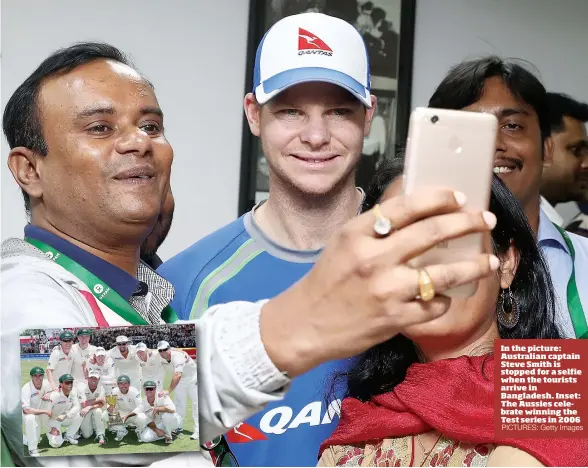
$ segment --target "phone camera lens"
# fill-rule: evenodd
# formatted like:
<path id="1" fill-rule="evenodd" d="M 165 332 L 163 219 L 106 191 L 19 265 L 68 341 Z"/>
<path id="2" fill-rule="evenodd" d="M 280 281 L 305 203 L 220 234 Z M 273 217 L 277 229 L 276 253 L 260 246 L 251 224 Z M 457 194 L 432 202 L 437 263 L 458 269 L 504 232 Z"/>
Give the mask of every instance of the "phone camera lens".
<path id="1" fill-rule="evenodd" d="M 431 121 L 434 125 L 439 120 L 438 116 L 434 115 L 436 116 L 433 116 L 431 119 Z"/>

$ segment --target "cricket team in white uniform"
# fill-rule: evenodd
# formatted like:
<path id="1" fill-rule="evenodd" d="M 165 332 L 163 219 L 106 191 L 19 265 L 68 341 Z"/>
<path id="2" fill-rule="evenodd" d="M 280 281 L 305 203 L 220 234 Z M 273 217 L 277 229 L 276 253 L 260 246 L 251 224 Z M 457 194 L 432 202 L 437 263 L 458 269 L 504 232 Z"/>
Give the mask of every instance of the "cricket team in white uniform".
<path id="1" fill-rule="evenodd" d="M 105 444 L 107 426 L 115 435 L 114 441 L 120 441 L 127 435 L 129 426 L 134 427 L 139 442 L 151 442 L 162 439 L 169 444 L 182 430 L 188 395 L 191 399 L 194 431 L 190 439 L 198 440 L 197 380 L 196 363 L 186 352 L 173 348 L 165 341 L 159 341 L 156 350 L 148 349 L 145 343 L 131 344 L 126 336 L 117 336 L 115 347 L 108 351 L 90 344 L 91 330 L 84 328 L 77 331 L 78 343 L 72 345 L 74 335 L 69 330 L 60 334 L 60 345 L 53 347 L 46 370 L 35 366 L 30 372 L 31 380 L 22 387 L 22 404 L 25 438 L 30 456 L 39 456 L 38 446 L 41 436 L 41 429 L 45 427 L 50 446 L 58 448 L 64 441 L 76 446 L 80 437 L 87 439 L 93 436 L 100 445 Z M 171 382 L 167 391 L 163 388 L 166 371 L 171 374 Z M 114 412 L 119 412 L 121 420 L 116 424 L 109 424 L 109 418 L 114 419 Z M 107 399 L 109 395 L 116 397 L 116 407 L 110 405 Z M 173 399 L 168 395 L 173 392 Z M 141 388 L 145 391 L 142 397 Z"/>

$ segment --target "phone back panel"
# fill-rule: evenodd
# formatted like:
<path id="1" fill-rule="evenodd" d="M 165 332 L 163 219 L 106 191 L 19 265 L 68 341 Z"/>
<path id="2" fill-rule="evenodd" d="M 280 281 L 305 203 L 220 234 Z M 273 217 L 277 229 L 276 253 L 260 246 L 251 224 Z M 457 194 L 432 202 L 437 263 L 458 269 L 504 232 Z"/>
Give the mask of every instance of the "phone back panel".
<path id="1" fill-rule="evenodd" d="M 492 183 L 495 146 L 498 123 L 496 117 L 490 114 L 429 108 L 416 108 L 411 115 L 405 160 L 404 185 L 404 193 L 409 194 L 418 193 L 421 188 L 432 186 L 446 188 L 464 193 L 468 201 L 462 210 L 480 211 L 488 209 Z M 483 234 L 471 234 L 438 245 L 411 261 L 411 266 L 418 268 L 434 264 L 443 264 L 472 259 L 482 252 Z M 475 291 L 478 284 L 467 284 L 443 294 L 454 297 L 470 297 Z"/>

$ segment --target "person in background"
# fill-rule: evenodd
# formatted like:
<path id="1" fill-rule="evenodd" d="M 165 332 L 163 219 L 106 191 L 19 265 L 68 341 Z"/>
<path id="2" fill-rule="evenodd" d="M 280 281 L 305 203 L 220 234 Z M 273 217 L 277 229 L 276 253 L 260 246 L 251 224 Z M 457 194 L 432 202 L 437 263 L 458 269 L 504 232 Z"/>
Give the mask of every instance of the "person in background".
<path id="1" fill-rule="evenodd" d="M 21 400 L 26 442 L 29 456 L 34 457 L 39 456 L 38 446 L 41 436 L 41 430 L 47 425 L 51 412 L 47 407 L 47 403 L 53 390 L 50 383 L 46 380 L 44 380 L 45 372 L 41 367 L 33 367 L 29 373 L 31 380 L 22 387 L 21 394 Z"/>
<path id="2" fill-rule="evenodd" d="M 74 380 L 72 374 L 64 374 L 59 377 L 59 388 L 51 393 L 48 404 L 48 408 L 51 413 L 50 418 L 47 424 L 48 430 L 47 435 L 51 448 L 60 448 L 64 441 L 72 445 L 77 445 L 78 441 L 75 437 L 83 421 L 83 417 L 80 414 L 81 406 L 78 391 L 74 386 Z M 67 426 L 67 430 L 64 438 L 62 434 L 62 426 Z"/>
<path id="3" fill-rule="evenodd" d="M 71 373 L 76 381 L 76 385 L 80 384 L 83 386 L 86 382 L 86 376 L 83 369 L 83 364 L 94 355 L 96 349 L 95 345 L 89 344 L 92 336 L 92 331 L 88 328 L 81 328 L 76 332 L 78 343 L 73 344 L 71 348 L 71 353 L 73 354 L 74 358 L 71 370 Z"/>
<path id="4" fill-rule="evenodd" d="M 54 391 L 59 388 L 58 379 L 62 375 L 71 373 L 75 357 L 72 349 L 74 336 L 70 331 L 66 330 L 60 334 L 60 344 L 54 347 L 50 355 L 47 367 L 47 379 L 50 383 Z"/>
<path id="5" fill-rule="evenodd" d="M 198 400 L 197 373 L 197 366 L 195 362 L 185 351 L 177 349 L 172 349 L 168 341 L 163 340 L 157 343 L 157 348 L 163 368 L 171 374 L 171 378 L 170 385 L 167 391 L 168 394 L 174 393 L 174 402 L 179 418 L 179 424 L 176 431 L 181 432 L 186 414 L 186 410 L 187 398 L 190 398 L 192 406 L 192 415 L 194 426 L 194 430 L 191 436 L 191 440 L 198 440 L 199 436 Z"/>
<path id="6" fill-rule="evenodd" d="M 140 442 L 147 443 L 163 438 L 166 444 L 171 444 L 173 440 L 172 433 L 181 425 L 180 420 L 180 416 L 177 414 L 175 405 L 167 392 L 158 392 L 154 381 L 147 380 L 143 385 L 145 396 L 142 402 L 129 416 L 130 417 L 136 414 L 144 414 L 148 422 L 146 427 L 138 436 Z"/>
<path id="7" fill-rule="evenodd" d="M 550 92 L 548 98 L 551 132 L 553 140 L 553 156 L 551 161 L 547 161 L 544 165 L 541 188 L 542 202 L 542 207 L 552 222 L 564 227 L 564 219 L 556 210 L 556 204 L 570 202 L 588 202 L 588 138 L 586 127 L 588 120 L 588 104 L 579 102 L 564 94 Z"/>
<path id="8" fill-rule="evenodd" d="M 123 426 L 114 426 L 116 434 L 114 440 L 118 442 L 122 440 L 128 433 L 126 426 L 132 424 L 135 428 L 137 435 L 142 432 L 147 423 L 146 415 L 133 413 L 134 409 L 142 404 L 141 390 L 131 385 L 131 379 L 125 375 L 120 375 L 117 379 L 117 388 L 114 389 L 112 394 L 117 397 L 116 410 L 119 411 L 123 422 Z M 107 413 L 113 412 L 115 408 L 111 406 L 107 406 Z"/>
<path id="9" fill-rule="evenodd" d="M 429 101 L 429 107 L 492 113 L 497 117 L 499 122 L 495 152 L 494 171 L 512 192 L 523 206 L 531 227 L 536 234 L 540 248 L 547 260 L 556 292 L 559 299 L 557 321 L 565 336 L 579 338 L 588 336 L 588 288 L 580 286 L 588 283 L 588 239 L 566 232 L 559 226 L 551 221 L 540 205 L 543 167 L 552 161 L 554 144 L 551 134 L 551 120 L 547 92 L 537 77 L 519 64 L 507 61 L 495 56 L 490 56 L 481 59 L 463 62 L 453 67 L 440 83 Z"/>
<path id="10" fill-rule="evenodd" d="M 88 374 L 87 382 L 82 385 L 78 385 L 81 406 L 80 415 L 83 419 L 80 428 L 82 437 L 86 439 L 90 438 L 95 433 L 95 439 L 99 445 L 105 445 L 105 419 L 107 419 L 106 412 L 106 394 L 105 389 L 100 381 L 100 372 L 96 369 L 92 369 Z"/>

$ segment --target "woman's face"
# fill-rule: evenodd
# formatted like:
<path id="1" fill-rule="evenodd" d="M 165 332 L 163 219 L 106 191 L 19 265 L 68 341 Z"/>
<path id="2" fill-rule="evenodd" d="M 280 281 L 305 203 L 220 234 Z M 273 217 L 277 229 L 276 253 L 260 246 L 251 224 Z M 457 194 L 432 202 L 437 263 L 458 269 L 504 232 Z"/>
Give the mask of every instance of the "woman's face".
<path id="1" fill-rule="evenodd" d="M 456 351 L 462 350 L 464 354 L 469 354 L 471 344 L 475 348 L 479 345 L 493 345 L 493 340 L 499 337 L 496 316 L 496 305 L 502 288 L 508 289 L 516 270 L 516 255 L 515 250 L 512 246 L 505 255 L 500 256 L 501 266 L 497 273 L 483 279 L 479 281 L 477 289 L 474 295 L 465 299 L 450 299 L 450 307 L 446 313 L 433 321 L 408 327 L 402 333 L 414 342 L 429 359 L 448 357 Z M 382 199 L 398 196 L 401 192 L 402 183 L 400 178 L 394 181 L 387 189 Z M 483 244 L 484 253 L 493 253 L 491 234 L 485 234 Z"/>

